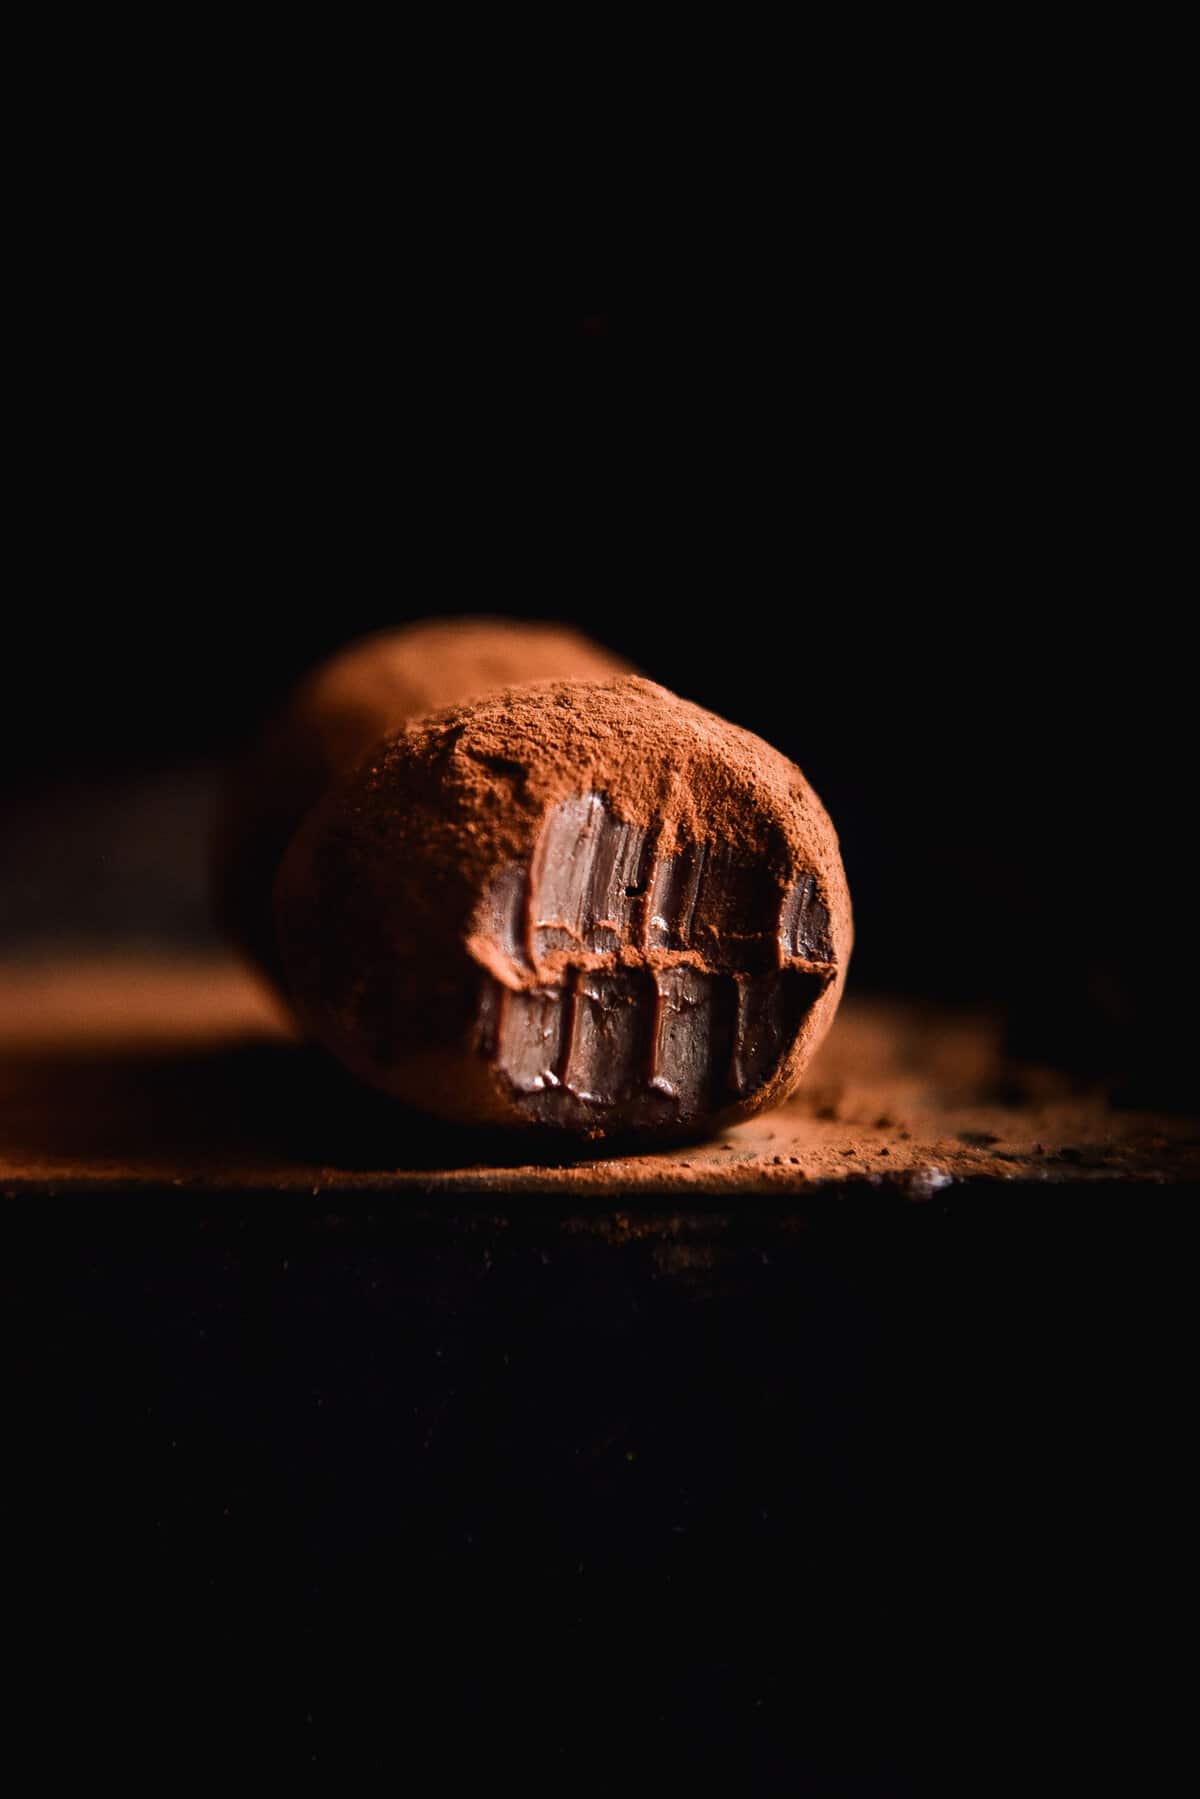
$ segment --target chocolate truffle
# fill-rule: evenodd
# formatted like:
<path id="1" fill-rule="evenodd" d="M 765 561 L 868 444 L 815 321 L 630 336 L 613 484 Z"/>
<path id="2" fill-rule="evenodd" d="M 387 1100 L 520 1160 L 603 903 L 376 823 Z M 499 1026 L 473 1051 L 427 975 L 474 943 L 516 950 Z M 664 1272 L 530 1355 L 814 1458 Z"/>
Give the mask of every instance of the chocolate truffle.
<path id="1" fill-rule="evenodd" d="M 281 975 L 271 910 L 271 891 L 281 858 L 297 826 L 335 777 L 351 769 L 376 743 L 410 719 L 520 683 L 551 679 L 603 679 L 629 670 L 627 664 L 574 631 L 558 625 L 489 618 L 460 618 L 419 623 L 378 633 L 350 645 L 311 673 L 232 775 L 215 847 L 215 884 L 221 924 L 239 947 L 278 985 Z"/>
<path id="2" fill-rule="evenodd" d="M 305 1026 L 363 1081 L 442 1118 L 598 1138 L 666 1140 L 722 1126 L 786 1097 L 831 1023 L 842 989 L 852 936 L 849 898 L 831 821 L 797 767 L 756 737 L 642 679 L 625 677 L 514 689 L 415 721 L 380 744 L 310 812 L 290 843 L 275 888 L 275 918 L 288 992 Z"/>

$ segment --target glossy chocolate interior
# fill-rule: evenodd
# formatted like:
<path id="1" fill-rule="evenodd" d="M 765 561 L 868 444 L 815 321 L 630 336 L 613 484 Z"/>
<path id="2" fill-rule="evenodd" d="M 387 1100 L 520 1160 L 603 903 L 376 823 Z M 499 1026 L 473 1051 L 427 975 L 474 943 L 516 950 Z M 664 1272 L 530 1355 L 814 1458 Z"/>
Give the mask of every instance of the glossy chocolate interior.
<path id="1" fill-rule="evenodd" d="M 735 1100 L 747 1098 L 774 1074 L 814 1002 L 834 975 L 827 914 L 812 873 L 802 873 L 784 890 L 764 863 L 739 858 L 735 844 L 690 842 L 660 856 L 657 830 L 625 823 L 594 793 L 564 801 L 549 813 L 529 864 L 509 864 L 498 873 L 480 910 L 475 941 L 485 947 L 477 1036 L 480 1053 L 498 1067 L 531 1122 L 606 1131 L 693 1124 Z"/>

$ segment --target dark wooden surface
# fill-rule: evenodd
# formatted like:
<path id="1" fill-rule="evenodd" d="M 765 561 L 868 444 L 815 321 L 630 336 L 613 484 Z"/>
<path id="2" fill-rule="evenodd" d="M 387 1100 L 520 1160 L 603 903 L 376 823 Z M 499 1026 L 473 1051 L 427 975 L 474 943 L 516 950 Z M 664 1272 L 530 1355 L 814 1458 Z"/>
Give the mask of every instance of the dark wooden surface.
<path id="1" fill-rule="evenodd" d="M 1114 1108 L 1104 1090 L 1005 1058 L 999 1019 L 849 999 L 796 1100 L 700 1144 L 658 1154 L 618 1157 L 553 1150 L 536 1162 L 521 1143 L 437 1126 L 359 1092 L 320 1057 L 295 1044 L 267 995 L 234 963 L 126 957 L 0 965 L 0 1191 L 130 1191 L 155 1187 L 304 1194 L 502 1198 L 536 1193 L 595 1208 L 651 1198 L 686 1206 L 703 1195 L 750 1195 L 800 1203 L 861 1182 L 920 1202 L 957 1184 L 1179 1182 L 1200 1174 L 1200 1129 L 1184 1116 Z"/>
<path id="2" fill-rule="evenodd" d="M 6 1696 L 48 1776 L 74 1758 L 171 1783 L 195 1768 L 280 1777 L 386 1773 L 420 1792 L 505 1782 L 552 1792 L 708 1790 L 870 1795 L 1085 1790 L 1100 1768 L 1128 1790 L 1164 1790 L 1169 1725 L 1187 1701 L 1179 1659 L 1157 1621 L 1162 1595 L 1185 1617 L 1194 1591 L 1191 1367 L 1194 1361 L 1194 1126 L 1120 1111 L 1044 1071 L 1008 1068 L 987 1025 L 849 1008 L 800 1105 L 644 1177 L 628 1162 L 573 1174 L 449 1157 L 438 1134 L 388 1169 L 378 1126 L 289 1041 L 238 975 L 128 963 L 22 970 L 4 985 L 0 1099 L 7 1358 L 6 1615 L 18 1669 Z"/>

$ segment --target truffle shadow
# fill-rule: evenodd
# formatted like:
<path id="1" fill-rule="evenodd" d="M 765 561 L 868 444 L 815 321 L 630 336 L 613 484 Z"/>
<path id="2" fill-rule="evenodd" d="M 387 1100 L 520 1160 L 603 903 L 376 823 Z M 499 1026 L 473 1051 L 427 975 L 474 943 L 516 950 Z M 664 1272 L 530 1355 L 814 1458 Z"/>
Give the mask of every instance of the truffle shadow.
<path id="1" fill-rule="evenodd" d="M 0 1058 L 0 1101 L 4 1110 L 4 1157 L 26 1175 L 52 1177 L 70 1163 L 76 1173 L 94 1171 L 110 1180 L 227 1172 L 239 1179 L 290 1177 L 301 1171 L 326 1168 L 360 1172 L 518 1165 L 545 1158 L 546 1146 L 512 1134 L 442 1124 L 359 1086 L 318 1049 L 245 1036 L 201 1048 L 150 1050 L 140 1048 L 48 1049 Z M 596 1157 L 596 1147 L 554 1145 L 554 1162 Z"/>

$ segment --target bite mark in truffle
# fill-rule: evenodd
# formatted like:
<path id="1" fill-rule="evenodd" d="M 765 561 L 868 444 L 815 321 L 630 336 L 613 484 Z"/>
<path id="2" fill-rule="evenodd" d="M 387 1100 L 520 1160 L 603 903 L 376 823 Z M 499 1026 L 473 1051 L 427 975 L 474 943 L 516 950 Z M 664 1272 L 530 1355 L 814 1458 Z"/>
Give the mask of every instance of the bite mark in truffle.
<path id="1" fill-rule="evenodd" d="M 660 856 L 655 830 L 622 822 L 596 792 L 566 798 L 549 811 L 528 864 L 500 868 L 480 908 L 471 946 L 484 970 L 478 1017 L 478 1050 L 508 1081 L 516 1104 L 534 1121 L 583 1127 L 603 1121 L 607 1129 L 688 1122 L 752 1092 L 772 1077 L 807 1011 L 835 975 L 826 909 L 818 897 L 814 875 L 805 871 L 784 893 L 768 867 L 739 859 L 732 844 L 687 842 Z"/>

